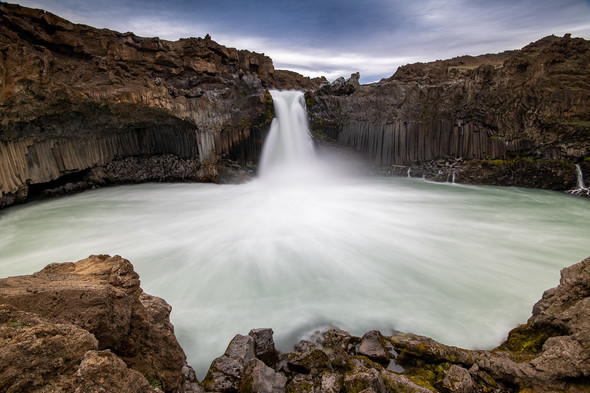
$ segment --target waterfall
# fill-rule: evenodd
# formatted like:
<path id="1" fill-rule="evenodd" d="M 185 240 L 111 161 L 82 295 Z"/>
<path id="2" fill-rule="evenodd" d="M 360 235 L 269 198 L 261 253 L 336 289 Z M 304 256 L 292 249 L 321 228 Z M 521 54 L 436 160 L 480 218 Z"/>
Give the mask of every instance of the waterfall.
<path id="1" fill-rule="evenodd" d="M 583 174 L 581 168 L 579 164 L 576 164 L 577 185 L 578 186 L 574 189 L 567 192 L 573 195 L 581 196 L 585 194 L 590 197 L 590 187 L 586 187 L 584 181 Z"/>
<path id="2" fill-rule="evenodd" d="M 579 164 L 576 164 L 577 183 L 577 185 L 578 189 L 582 189 L 585 188 L 585 182 L 584 184 L 583 174 L 581 168 Z"/>
<path id="3" fill-rule="evenodd" d="M 303 178 L 313 172 L 311 169 L 316 161 L 316 157 L 311 136 L 309 129 L 304 97 L 304 93 L 299 91 L 271 91 L 276 116 L 271 123 L 270 131 L 264 143 L 259 169 L 259 178 L 280 178 L 289 181 L 295 177 Z"/>

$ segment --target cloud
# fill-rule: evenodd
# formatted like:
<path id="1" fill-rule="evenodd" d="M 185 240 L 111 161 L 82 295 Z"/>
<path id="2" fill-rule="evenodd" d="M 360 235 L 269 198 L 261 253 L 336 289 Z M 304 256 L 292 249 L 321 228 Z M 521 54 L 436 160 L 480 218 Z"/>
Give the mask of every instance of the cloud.
<path id="1" fill-rule="evenodd" d="M 158 36 L 163 39 L 174 40 L 184 37 L 202 37 L 209 33 L 214 40 L 223 45 L 265 53 L 273 59 L 276 68 L 290 69 L 309 76 L 324 75 L 330 80 L 359 71 L 363 83 L 391 76 L 399 65 L 415 62 L 449 58 L 466 54 L 475 55 L 520 48 L 529 43 L 550 34 L 563 35 L 567 32 L 590 39 L 590 1 L 578 0 L 494 0 L 416 0 L 412 1 L 392 0 L 311 0 L 285 1 L 251 0 L 247 2 L 235 0 L 199 1 L 185 0 L 172 0 L 165 2 L 150 0 L 20 0 L 20 4 L 46 9 L 74 22 L 121 31 L 132 31 L 139 36 Z"/>

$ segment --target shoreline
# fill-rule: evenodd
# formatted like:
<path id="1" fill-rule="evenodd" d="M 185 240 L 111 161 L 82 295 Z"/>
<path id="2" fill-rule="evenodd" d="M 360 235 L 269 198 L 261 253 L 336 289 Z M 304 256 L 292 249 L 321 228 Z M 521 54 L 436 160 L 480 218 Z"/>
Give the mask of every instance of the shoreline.
<path id="1" fill-rule="evenodd" d="M 98 255 L 73 263 L 54 263 L 31 275 L 0 279 L 0 339 L 4 344 L 0 350 L 0 359 L 10 365 L 0 376 L 0 387 L 63 388 L 76 384 L 85 392 L 100 386 L 122 391 L 202 392 L 206 391 L 241 392 L 275 392 L 290 391 L 353 392 L 367 389 L 377 392 L 394 392 L 400 389 L 416 392 L 471 392 L 478 391 L 513 392 L 531 389 L 536 392 L 579 391 L 590 382 L 590 343 L 583 333 L 590 323 L 585 307 L 590 295 L 584 288 L 590 287 L 590 257 L 562 270 L 559 286 L 546 291 L 536 304 L 528 321 L 509 332 L 506 341 L 493 350 L 469 350 L 444 345 L 426 337 L 402 332 L 387 336 L 377 331 L 369 331 L 359 338 L 337 328 L 321 332 L 310 341 L 300 341 L 290 353 L 278 353 L 274 345 L 272 328 L 254 329 L 247 336 L 237 335 L 230 343 L 225 353 L 213 361 L 207 375 L 199 383 L 175 337 L 169 319 L 171 308 L 164 300 L 145 294 L 139 286 L 139 277 L 130 262 L 118 256 Z M 36 344 L 46 355 L 26 348 Z M 11 370 L 19 367 L 27 371 L 14 374 Z M 68 360 L 60 364 L 53 361 L 56 357 Z M 123 318 L 112 320 L 113 313 Z"/>

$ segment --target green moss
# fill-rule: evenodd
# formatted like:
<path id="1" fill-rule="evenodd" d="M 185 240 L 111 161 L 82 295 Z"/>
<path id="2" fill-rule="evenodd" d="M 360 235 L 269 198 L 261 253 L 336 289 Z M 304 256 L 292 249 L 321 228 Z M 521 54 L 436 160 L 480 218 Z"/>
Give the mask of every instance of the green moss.
<path id="1" fill-rule="evenodd" d="M 145 379 L 147 379 L 149 384 L 154 388 L 155 388 L 159 389 L 163 391 L 163 386 L 160 380 L 152 376 L 150 376 Z"/>
<path id="2" fill-rule="evenodd" d="M 242 118 L 240 123 L 240 127 L 245 128 L 247 128 L 251 126 L 252 124 L 251 120 L 245 117 L 243 118 Z"/>
<path id="3" fill-rule="evenodd" d="M 414 390 L 409 388 L 409 387 L 402 384 L 399 384 L 392 380 L 388 378 L 386 374 L 382 374 L 382 379 L 386 388 L 387 392 L 392 392 L 407 393 L 414 392 Z"/>
<path id="4" fill-rule="evenodd" d="M 444 363 L 426 364 L 425 365 L 408 370 L 408 375 L 412 381 L 418 385 L 429 389 L 438 392 L 442 384 L 446 371 L 451 367 L 451 363 L 445 362 Z"/>
<path id="5" fill-rule="evenodd" d="M 307 381 L 300 381 L 302 382 L 294 383 L 290 383 L 288 386 L 287 384 L 286 393 L 297 393 L 312 392 L 313 388 L 313 384 L 311 382 Z"/>
<path id="6" fill-rule="evenodd" d="M 468 72 L 469 71 L 473 70 L 479 66 L 450 66 L 447 71 L 448 73 L 452 73 L 454 72 L 461 76 Z"/>
<path id="7" fill-rule="evenodd" d="M 564 123 L 570 125 L 577 127 L 584 128 L 590 128 L 590 121 L 578 120 L 580 121 L 569 121 Z"/>
<path id="8" fill-rule="evenodd" d="M 16 329 L 21 329 L 25 328 L 25 324 L 21 322 L 15 321 L 9 321 L 11 322 L 7 322 L 6 325 L 8 327 Z"/>
<path id="9" fill-rule="evenodd" d="M 547 339 L 551 336 L 550 332 L 539 329 L 534 329 L 528 325 L 521 325 L 510 332 L 506 341 L 498 347 L 498 349 L 510 352 L 516 357 L 518 361 L 527 361 L 539 354 L 542 351 L 543 345 Z"/>

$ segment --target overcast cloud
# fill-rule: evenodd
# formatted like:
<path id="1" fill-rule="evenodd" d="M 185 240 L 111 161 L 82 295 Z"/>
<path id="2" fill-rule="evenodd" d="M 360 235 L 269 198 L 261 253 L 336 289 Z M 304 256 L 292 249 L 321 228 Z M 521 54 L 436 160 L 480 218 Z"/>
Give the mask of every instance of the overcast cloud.
<path id="1" fill-rule="evenodd" d="M 551 33 L 560 36 L 569 33 L 576 37 L 590 38 L 590 0 L 409 0 L 305 0 L 289 1 L 252 0 L 248 1 L 230 0 L 170 0 L 166 1 L 144 0 L 17 0 L 18 4 L 50 11 L 74 22 L 123 32 L 131 31 L 140 36 L 157 36 L 163 39 L 174 40 L 185 37 L 203 37 L 207 34 L 222 45 L 264 53 L 272 58 L 276 68 L 293 70 L 309 76 L 325 76 L 330 80 L 356 72 L 361 72 L 361 82 L 367 83 L 391 76 L 401 64 L 450 58 L 466 54 L 475 55 L 520 48 Z"/>

